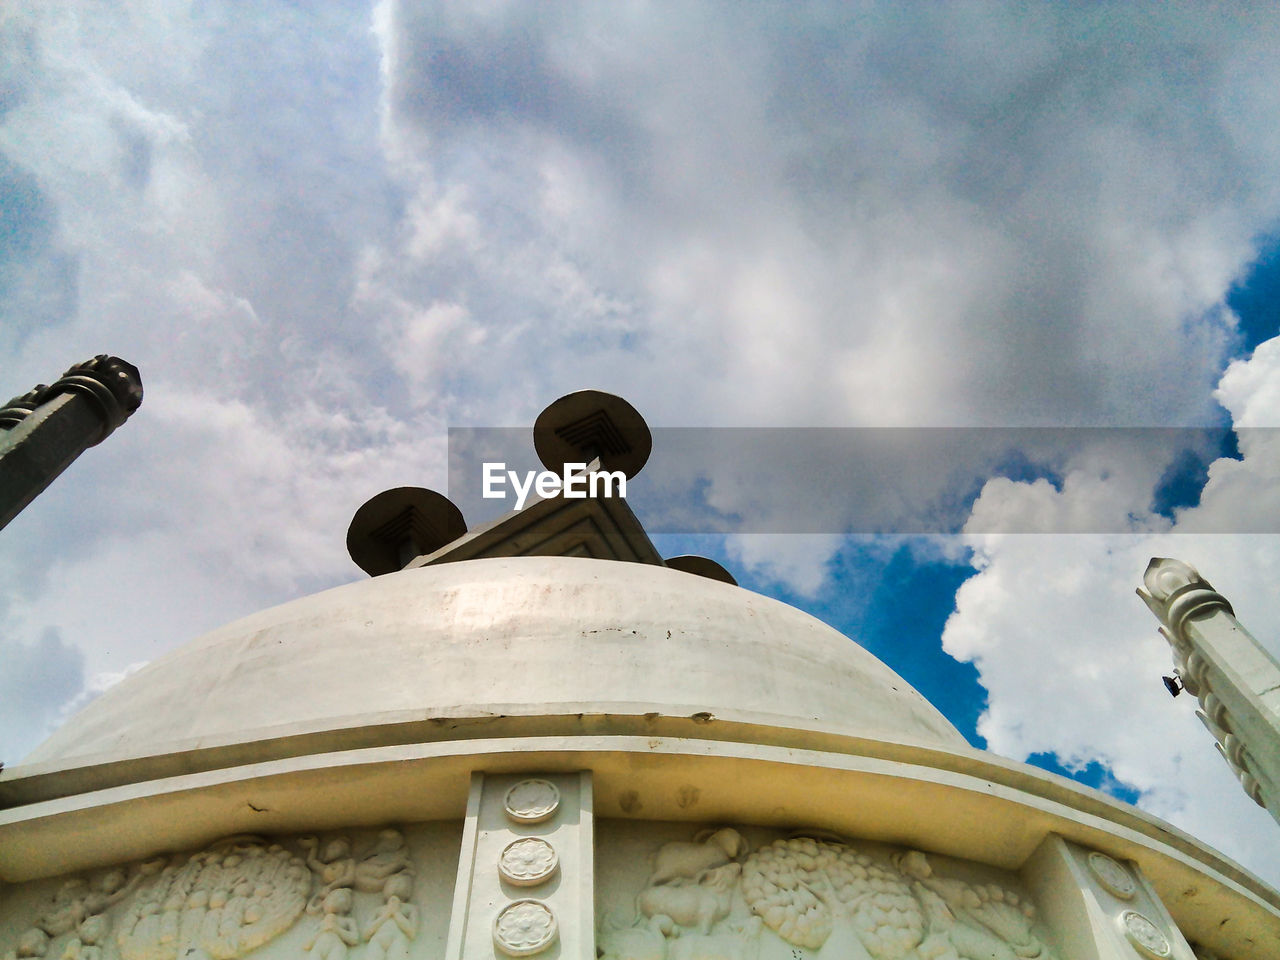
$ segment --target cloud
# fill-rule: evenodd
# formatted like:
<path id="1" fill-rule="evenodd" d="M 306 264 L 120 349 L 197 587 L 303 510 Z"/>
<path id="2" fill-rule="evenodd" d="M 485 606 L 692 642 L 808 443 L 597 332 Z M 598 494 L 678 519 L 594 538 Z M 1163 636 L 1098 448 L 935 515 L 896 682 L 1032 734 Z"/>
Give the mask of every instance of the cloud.
<path id="1" fill-rule="evenodd" d="M 1220 459 L 1212 464 L 1198 505 L 1176 511 L 1174 523 L 1149 513 L 1151 479 L 1079 469 L 1057 491 L 1044 482 L 991 481 L 975 504 L 974 512 L 1025 523 L 1026 514 L 1085 522 L 1115 515 L 1135 517 L 1132 537 L 991 535 L 969 537 L 978 572 L 961 587 L 943 637 L 944 650 L 976 665 L 990 702 L 977 727 L 994 752 L 1021 759 L 1035 753 L 1054 753 L 1069 767 L 1101 760 L 1118 780 L 1140 792 L 1139 805 L 1199 836 L 1264 876 L 1280 876 L 1280 856 L 1250 838 L 1273 828 L 1268 816 L 1245 796 L 1196 719 L 1188 697 L 1171 702 L 1158 679 L 1172 668 L 1170 651 L 1134 591 L 1151 556 L 1171 556 L 1191 562 L 1231 600 L 1243 624 L 1274 654 L 1280 657 L 1280 609 L 1274 602 L 1274 585 L 1280 573 L 1280 547 L 1272 536 L 1221 535 L 1199 532 L 1249 528 L 1249 522 L 1270 530 L 1280 488 L 1280 466 L 1272 431 L 1250 429 L 1268 417 L 1280 382 L 1280 337 L 1228 368 L 1217 394 L 1239 426 L 1242 460 Z"/>
<path id="2" fill-rule="evenodd" d="M 84 669 L 36 679 L 50 708 L 73 698 L 86 678 L 118 673 L 231 616 L 357 576 L 342 553 L 343 530 L 356 506 L 379 488 L 443 480 L 445 426 L 527 424 L 555 396 L 585 386 L 624 394 L 657 426 L 951 426 L 1215 424 L 1226 404 L 1239 426 L 1267 424 L 1267 350 L 1221 376 L 1239 341 L 1224 300 L 1280 211 L 1276 12 L 1089 5 L 846 6 L 410 4 L 384 0 L 371 11 L 336 2 L 256 11 L 216 4 L 32 6 L 0 24 L 0 154 L 21 227 L 0 270 L 7 291 L 0 341 L 13 394 L 105 349 L 139 365 L 149 394 L 137 416 L 78 462 L 4 534 L 9 554 L 0 561 L 7 642 L 37 652 L 51 628 Z M 989 733 L 1000 750 L 1057 749 L 1064 760 L 1099 755 L 1152 806 L 1194 821 L 1207 792 L 1171 786 L 1208 752 L 1197 742 L 1179 768 L 1167 751 L 1184 742 L 1157 687 L 1135 699 L 1165 741 L 1164 767 L 1144 758 L 1110 672 L 1148 679 L 1163 651 L 1129 592 L 1146 558 L 1111 540 L 989 534 L 975 540 L 981 573 L 962 590 L 947 646 L 980 664 L 992 695 Z M 1217 462 L 1198 508 L 1164 518 L 1149 514 L 1163 453 L 1074 447 L 1040 488 L 1016 478 L 984 489 L 977 515 L 1082 529 L 1099 520 L 1152 536 L 1225 524 L 1232 489 L 1268 505 L 1266 436 L 1240 438 L 1246 466 Z M 1266 544 L 1205 540 L 1194 558 L 1243 610 L 1272 563 Z M 738 546 L 740 558 L 812 592 L 832 541 L 801 548 Z M 1049 663 L 1070 731 L 1043 720 L 1027 676 Z M 887 497 L 927 490 L 936 477 L 914 475 L 871 492 Z M 726 484 L 708 493 L 726 511 L 762 500 Z M 839 471 L 821 462 L 803 487 L 842 489 Z"/>
<path id="3" fill-rule="evenodd" d="M 31 643 L 0 638 L 0 661 L 5 665 L 0 674 L 0 760 L 12 765 L 52 729 L 51 723 L 60 717 L 60 707 L 80 690 L 84 681 L 84 657 L 77 647 L 66 642 L 57 629 L 47 628 Z"/>
<path id="4" fill-rule="evenodd" d="M 588 347 L 573 312 L 539 281 L 547 263 L 569 260 L 591 288 L 609 291 L 639 322 L 625 340 L 630 365 L 675 387 L 654 401 L 664 417 L 692 403 L 712 417 L 755 423 L 1196 422 L 1212 415 L 1206 399 L 1232 338 L 1232 320 L 1218 305 L 1275 209 L 1272 142 L 1234 135 L 1239 116 L 1262 105 L 1242 96 L 1256 86 L 1224 68 L 1274 32 L 1274 23 L 1058 9 L 1027 18 L 1024 8 L 951 8 L 900 18 L 887 8 L 860 15 L 812 5 L 721 17 L 716 6 L 579 10 L 563 6 L 456 8 L 447 16 L 386 2 L 378 17 L 386 77 L 384 136 L 394 138 L 415 177 L 430 171 L 419 202 L 447 221 L 469 223 L 468 240 L 511 265 L 496 305 L 471 277 L 432 275 L 483 324 L 501 326 L 508 339 L 485 338 L 485 357 L 510 365 L 523 348 L 542 347 L 541 379 L 555 381 Z M 597 335 L 618 329 L 609 312 L 587 310 L 584 318 Z M 644 380 L 617 368 L 617 352 L 599 358 L 625 382 Z"/>

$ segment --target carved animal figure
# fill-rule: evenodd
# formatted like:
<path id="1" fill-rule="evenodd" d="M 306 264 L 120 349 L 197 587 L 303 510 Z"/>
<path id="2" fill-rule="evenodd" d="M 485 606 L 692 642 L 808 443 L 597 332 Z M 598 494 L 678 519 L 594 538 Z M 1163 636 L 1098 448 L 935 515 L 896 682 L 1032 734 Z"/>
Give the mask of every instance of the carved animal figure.
<path id="1" fill-rule="evenodd" d="M 680 926 L 696 929 L 699 933 L 708 934 L 713 923 L 729 914 L 733 889 L 742 870 L 740 863 L 726 863 L 716 868 L 702 871 L 698 880 L 681 879 L 644 889 L 637 898 L 640 912 L 650 918 L 667 917 Z"/>
<path id="2" fill-rule="evenodd" d="M 722 828 L 692 842 L 677 841 L 664 844 L 657 853 L 655 870 L 649 881 L 650 887 L 666 883 L 678 878 L 698 880 L 702 873 L 724 865 L 746 853 L 747 845 L 743 837 L 733 828 Z"/>

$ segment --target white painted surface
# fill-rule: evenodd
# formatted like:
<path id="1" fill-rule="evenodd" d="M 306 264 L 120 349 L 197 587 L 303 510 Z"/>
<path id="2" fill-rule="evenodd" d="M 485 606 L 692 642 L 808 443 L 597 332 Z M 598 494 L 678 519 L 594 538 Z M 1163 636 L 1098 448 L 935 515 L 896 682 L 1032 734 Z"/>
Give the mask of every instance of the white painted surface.
<path id="1" fill-rule="evenodd" d="M 350 584 L 255 614 L 197 639 L 110 689 L 35 750 L 27 762 L 44 764 L 92 754 L 96 760 L 148 756 L 220 743 L 244 742 L 284 733 L 360 728 L 391 720 L 564 713 L 683 716 L 737 712 L 792 727 L 819 728 L 885 740 L 964 747 L 966 741 L 934 707 L 885 665 L 840 633 L 792 607 L 743 589 L 655 566 L 559 557 L 471 560 L 406 571 Z"/>

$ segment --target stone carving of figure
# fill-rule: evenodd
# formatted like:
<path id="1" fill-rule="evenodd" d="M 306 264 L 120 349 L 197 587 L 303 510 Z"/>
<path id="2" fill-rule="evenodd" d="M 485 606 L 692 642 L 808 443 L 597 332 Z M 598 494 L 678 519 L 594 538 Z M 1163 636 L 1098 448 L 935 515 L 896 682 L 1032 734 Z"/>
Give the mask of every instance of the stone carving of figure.
<path id="1" fill-rule="evenodd" d="M 665 844 L 660 848 L 656 856 L 655 870 L 649 881 L 650 886 L 660 885 L 679 878 L 696 881 L 707 871 L 715 869 L 739 858 L 747 852 L 747 844 L 743 837 L 733 828 L 723 828 L 712 832 L 697 835 L 693 842 L 676 841 Z"/>
<path id="2" fill-rule="evenodd" d="M 898 858 L 898 865 L 902 872 L 914 881 L 913 888 L 923 904 L 930 907 L 922 890 L 927 890 L 942 900 L 958 925 L 953 931 L 951 939 L 964 938 L 974 941 L 974 934 L 990 934 L 1008 950 L 1010 957 L 1037 958 L 1047 954 L 1046 947 L 1031 930 L 1035 913 L 1030 903 L 1021 901 L 1017 895 L 994 884 L 972 884 L 961 880 L 937 877 L 924 853 L 912 851 Z M 935 904 L 931 909 L 931 916 L 938 913 Z M 985 958 L 990 953 L 980 953 Z M 969 955 L 961 951 L 961 956 Z"/>
<path id="3" fill-rule="evenodd" d="M 326 894 L 321 903 L 321 920 L 318 929 L 304 946 L 311 960 L 346 960 L 348 949 L 359 943 L 359 933 L 355 922 L 349 915 L 353 902 L 353 893 L 348 887 L 337 887 Z"/>
<path id="4" fill-rule="evenodd" d="M 363 892 L 381 892 L 390 878 L 404 874 L 412 876 L 412 864 L 404 837 L 399 830 L 390 828 L 380 831 L 372 851 L 361 859 L 354 867 L 354 888 Z"/>
<path id="5" fill-rule="evenodd" d="M 704 935 L 709 934 L 713 924 L 728 915 L 734 890 L 742 868 L 741 864 L 730 862 L 711 869 L 702 870 L 696 879 L 679 877 L 662 884 L 652 885 L 641 891 L 637 899 L 640 912 L 662 924 L 664 919 Z"/>
<path id="6" fill-rule="evenodd" d="M 702 936 L 709 936 L 713 924 L 727 916 L 742 867 L 737 860 L 748 851 L 745 839 L 732 827 L 698 833 L 692 842 L 678 841 L 666 843 L 657 851 L 654 870 L 646 887 L 637 897 L 638 913 L 649 919 L 646 928 L 642 920 L 639 932 L 615 939 L 615 948 L 644 951 L 657 931 L 669 937 L 680 936 L 683 931 L 695 931 Z"/>
<path id="7" fill-rule="evenodd" d="M 109 908 L 129 895 L 142 881 L 155 875 L 165 866 L 166 858 L 157 858 L 139 864 L 130 877 L 125 869 L 114 868 L 106 872 L 98 881 L 96 889 L 91 889 L 84 895 L 84 902 L 87 913 L 92 915 L 105 913 Z"/>
<path id="8" fill-rule="evenodd" d="M 299 843 L 306 852 L 306 862 L 321 885 L 307 905 L 307 912 L 314 914 L 322 912 L 324 901 L 328 894 L 340 888 L 349 888 L 354 886 L 356 878 L 356 863 L 353 857 L 350 840 L 345 837 L 334 838 L 325 845 L 323 855 L 319 854 L 319 839 L 313 836 L 300 838 Z"/>
<path id="9" fill-rule="evenodd" d="M 368 945 L 366 960 L 407 960 L 411 941 L 416 937 L 419 919 L 417 907 L 408 901 L 412 893 L 412 879 L 407 873 L 397 873 L 388 879 L 383 889 L 385 902 L 367 929 Z"/>
<path id="10" fill-rule="evenodd" d="M 261 838 L 235 836 L 160 870 L 144 883 L 117 922 L 116 942 L 123 960 L 234 960 L 277 936 L 294 923 L 306 905 L 311 876 L 303 861 L 277 845 L 269 848 Z"/>
<path id="11" fill-rule="evenodd" d="M 19 939 L 15 949 L 6 953 L 4 960 L 27 960 L 27 958 L 42 958 L 46 956 L 51 938 L 44 930 L 38 927 L 34 927 L 24 932 Z"/>
<path id="12" fill-rule="evenodd" d="M 89 916 L 78 926 L 75 937 L 69 941 L 63 953 L 63 960 L 101 960 L 103 952 L 102 946 L 110 934 L 111 923 L 108 917 L 100 913 Z"/>
<path id="13" fill-rule="evenodd" d="M 37 924 L 51 937 L 56 937 L 69 932 L 76 928 L 89 913 L 86 903 L 90 888 L 87 880 L 81 877 L 66 880 L 55 895 L 53 908 Z"/>

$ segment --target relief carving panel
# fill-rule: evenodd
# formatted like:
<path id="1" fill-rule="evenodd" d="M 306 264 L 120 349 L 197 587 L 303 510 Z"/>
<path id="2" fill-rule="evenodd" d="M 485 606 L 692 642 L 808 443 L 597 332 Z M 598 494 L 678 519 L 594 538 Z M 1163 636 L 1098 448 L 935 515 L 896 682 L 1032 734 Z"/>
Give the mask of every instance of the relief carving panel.
<path id="1" fill-rule="evenodd" d="M 627 835 L 624 843 L 610 845 L 604 832 L 598 840 L 598 951 L 605 960 L 1019 960 L 1057 960 L 1044 941 L 1034 907 L 1014 876 L 915 851 L 855 842 L 813 831 L 784 836 L 769 831 L 729 827 L 693 834 L 687 839 L 642 843 L 643 828 L 619 822 L 608 827 Z M 643 857 L 647 880 L 633 861 Z"/>
<path id="2" fill-rule="evenodd" d="M 235 960 L 262 950 L 265 958 L 283 950 L 293 960 L 403 960 L 438 957 L 442 953 L 452 880 L 456 867 L 458 826 L 443 824 L 414 827 L 421 847 L 448 853 L 436 858 L 413 855 L 402 829 L 387 828 L 355 841 L 345 835 L 274 838 L 246 835 L 225 838 L 205 848 L 43 885 L 53 891 L 34 907 L 0 910 L 0 936 L 11 930 L 3 960 Z M 433 923 L 425 928 L 422 896 L 415 898 L 415 880 L 421 872 L 430 891 Z M 427 943 L 415 948 L 425 932 Z"/>

